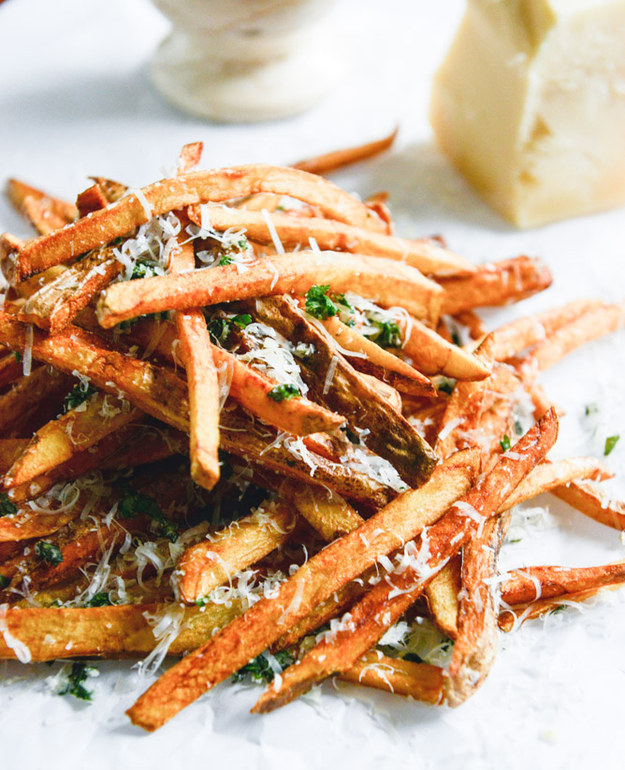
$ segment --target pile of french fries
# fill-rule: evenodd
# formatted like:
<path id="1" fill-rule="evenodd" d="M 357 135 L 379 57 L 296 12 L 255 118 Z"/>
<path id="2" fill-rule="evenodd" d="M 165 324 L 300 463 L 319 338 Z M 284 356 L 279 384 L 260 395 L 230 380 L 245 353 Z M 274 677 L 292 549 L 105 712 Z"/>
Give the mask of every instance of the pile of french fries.
<path id="1" fill-rule="evenodd" d="M 596 458 L 547 459 L 558 433 L 558 412 L 539 385 L 540 374 L 572 350 L 625 324 L 625 308 L 585 299 L 486 332 L 474 309 L 519 301 L 551 285 L 551 273 L 540 260 L 521 257 L 475 267 L 436 238 L 409 240 L 395 236 L 383 193 L 362 202 L 316 174 L 387 147 L 390 141 L 306 162 L 304 169 L 257 165 L 198 171 L 201 144 L 183 147 L 175 175 L 138 190 L 98 176 L 72 205 L 12 179 L 9 197 L 40 234 L 29 241 L 7 233 L 0 237 L 0 263 L 8 284 L 0 317 L 0 465 L 0 658 L 29 662 L 88 657 L 144 657 L 148 670 L 158 669 L 165 655 L 182 656 L 127 711 L 133 723 L 154 731 L 209 689 L 262 657 L 273 679 L 253 710 L 263 713 L 282 706 L 330 676 L 435 704 L 459 705 L 486 679 L 496 653 L 498 631 L 625 582 L 625 562 L 581 569 L 539 565 L 499 575 L 496 559 L 514 506 L 548 490 L 609 528 L 625 529 L 625 507 L 601 491 L 609 470 Z M 390 630 L 430 621 L 453 645 L 445 666 L 422 661 L 387 643 Z M 534 413 L 520 425 L 517 405 L 530 398 Z"/>

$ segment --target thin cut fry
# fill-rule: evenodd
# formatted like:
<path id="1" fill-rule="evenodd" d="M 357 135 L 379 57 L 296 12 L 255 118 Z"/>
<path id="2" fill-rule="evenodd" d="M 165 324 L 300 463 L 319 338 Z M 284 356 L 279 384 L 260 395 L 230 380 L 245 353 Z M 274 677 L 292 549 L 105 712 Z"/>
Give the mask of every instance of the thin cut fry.
<path id="1" fill-rule="evenodd" d="M 572 481 L 567 485 L 558 487 L 551 490 L 552 493 L 587 516 L 607 526 L 620 530 L 625 530 L 625 503 L 614 499 L 607 493 L 601 490 L 600 486 L 590 481 Z"/>
<path id="2" fill-rule="evenodd" d="M 374 156 L 390 148 L 399 132 L 397 127 L 393 132 L 384 138 L 361 145 L 335 151 L 297 162 L 292 167 L 312 173 L 322 175 L 342 167 Z"/>
<path id="3" fill-rule="evenodd" d="M 439 287 L 410 266 L 381 258 L 341 253 L 301 251 L 260 258 L 246 265 L 245 272 L 239 271 L 236 265 L 219 266 L 176 275 L 172 274 L 113 284 L 102 294 L 97 307 L 98 320 L 104 328 L 110 328 L 121 322 L 141 315 L 172 310 L 185 310 L 208 305 L 287 293 L 304 294 L 315 284 L 330 285 L 334 292 L 353 290 L 385 306 L 401 304 L 411 313 L 430 320 L 437 319 L 442 292 Z"/>
<path id="4" fill-rule="evenodd" d="M 78 194 L 76 201 L 76 206 L 78 210 L 78 215 L 81 219 L 94 211 L 105 208 L 108 204 L 107 198 L 97 182 Z"/>
<path id="5" fill-rule="evenodd" d="M 326 541 L 330 542 L 360 526 L 364 520 L 339 494 L 323 487 L 318 487 L 311 485 L 304 485 L 286 481 L 280 486 L 280 493 L 284 499 L 292 501 L 297 510 Z"/>
<path id="6" fill-rule="evenodd" d="M 308 246 L 311 237 L 322 250 L 349 252 L 384 258 L 405 263 L 418 269 L 423 273 L 439 276 L 466 275 L 474 272 L 475 268 L 469 261 L 427 239 L 409 240 L 351 226 L 332 220 L 309 217 L 304 218 L 281 212 L 272 212 L 268 217 L 285 249 L 290 250 L 299 245 Z M 199 226 L 205 221 L 207 214 L 211 227 L 218 231 L 223 231 L 229 228 L 243 229 L 250 240 L 258 243 L 272 245 L 273 237 L 265 213 L 216 205 L 208 208 L 189 207 L 189 218 Z"/>
<path id="7" fill-rule="evenodd" d="M 37 367 L 27 376 L 20 377 L 6 393 L 0 396 L 0 432 L 4 438 L 13 438 L 31 434 L 35 426 L 54 417 L 59 411 L 65 396 L 71 389 L 73 381 L 70 377 L 55 370 L 50 371 L 45 367 Z"/>
<path id="8" fill-rule="evenodd" d="M 441 309 L 442 314 L 454 315 L 477 307 L 503 305 L 523 299 L 549 287 L 552 281 L 551 273 L 545 264 L 539 259 L 523 256 L 477 267 L 477 271 L 471 276 L 445 279 L 438 279 L 445 292 Z"/>
<path id="9" fill-rule="evenodd" d="M 191 604 L 209 595 L 213 589 L 229 581 L 235 573 L 250 566 L 281 545 L 288 539 L 295 525 L 295 518 L 285 505 L 279 505 L 265 509 L 261 508 L 254 513 L 236 521 L 228 527 L 212 535 L 209 539 L 188 548 L 179 559 L 177 573 L 177 582 L 182 600 Z"/>
<path id="10" fill-rule="evenodd" d="M 139 197 L 129 193 L 107 209 L 96 211 L 58 232 L 39 238 L 25 246 L 17 256 L 15 279 L 20 280 L 54 265 L 63 263 L 128 233 L 154 216 L 201 202 L 215 202 L 244 197 L 253 193 L 266 192 L 281 194 L 303 199 L 321 209 L 328 218 L 380 232 L 386 229 L 381 220 L 363 204 L 326 180 L 299 170 L 279 168 L 260 164 L 212 171 L 194 171 L 157 182 L 142 189 Z"/>
<path id="11" fill-rule="evenodd" d="M 42 202 L 45 209 L 51 212 L 54 216 L 62 221 L 62 226 L 70 223 L 76 218 L 77 214 L 75 206 L 68 202 L 61 200 L 23 182 L 13 178 L 8 180 L 7 187 L 8 197 L 17 210 L 22 211 L 27 197 Z"/>
<path id="12" fill-rule="evenodd" d="M 434 620 L 437 625 L 448 637 L 455 639 L 458 631 L 457 622 L 459 603 L 458 596 L 461 590 L 461 573 L 462 561 L 459 555 L 451 559 L 445 566 L 431 581 L 424 591 Z"/>

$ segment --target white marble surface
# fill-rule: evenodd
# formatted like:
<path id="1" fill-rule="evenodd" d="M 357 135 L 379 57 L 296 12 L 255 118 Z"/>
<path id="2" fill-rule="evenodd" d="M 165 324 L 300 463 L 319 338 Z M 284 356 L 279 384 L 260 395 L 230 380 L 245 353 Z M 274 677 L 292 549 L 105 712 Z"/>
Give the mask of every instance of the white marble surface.
<path id="1" fill-rule="evenodd" d="M 72 196 L 86 185 L 87 174 L 103 174 L 139 186 L 172 170 L 179 147 L 187 141 L 204 140 L 206 167 L 254 161 L 285 163 L 327 150 L 376 138 L 400 124 L 398 144 L 391 154 L 335 176 L 336 182 L 363 195 L 389 189 L 400 235 L 443 233 L 452 247 L 478 262 L 523 253 L 543 256 L 555 274 L 554 287 L 520 306 L 488 314 L 489 324 L 581 296 L 623 298 L 625 281 L 625 214 L 622 210 L 517 233 L 477 199 L 434 149 L 426 118 L 430 77 L 446 48 L 463 8 L 459 0 L 428 4 L 402 0 L 342 0 L 335 13 L 336 38 L 351 66 L 329 99 L 310 113 L 284 122 L 242 126 L 209 124 L 176 112 L 159 101 L 146 77 L 146 60 L 168 26 L 145 0 L 8 0 L 0 6 L 0 174 L 15 175 L 58 194 Z M 474 699 L 456 711 L 431 709 L 376 692 L 328 683 L 314 695 L 264 718 L 248 714 L 258 691 L 223 684 L 151 737 L 130 726 L 123 713 L 143 687 L 128 662 L 100 664 L 93 705 L 86 706 L 51 694 L 45 680 L 58 666 L 26 669 L 17 664 L 0 665 L 0 739 L 4 767 L 19 768 L 191 767 L 191 763 L 233 769 L 391 767 L 394 759 L 415 768 L 511 769 L 540 768 L 622 767 L 625 748 L 620 691 L 625 684 L 625 601 L 617 592 L 581 613 L 572 609 L 501 639 L 502 651 L 487 683 Z M 605 436 L 620 433 L 624 438 L 607 460 L 615 471 L 625 472 L 625 415 L 621 381 L 625 372 L 625 337 L 621 333 L 578 352 L 543 379 L 544 386 L 567 409 L 557 453 L 601 452 Z M 625 557 L 620 537 L 545 497 L 550 512 L 545 529 L 535 527 L 517 544 L 504 548 L 505 567 L 536 563 L 591 564 Z M 3 200 L 0 204 L 0 228 L 26 234 L 22 222 Z M 597 427 L 582 422 L 585 403 L 599 402 L 601 416 Z M 623 494 L 623 482 L 612 483 Z"/>

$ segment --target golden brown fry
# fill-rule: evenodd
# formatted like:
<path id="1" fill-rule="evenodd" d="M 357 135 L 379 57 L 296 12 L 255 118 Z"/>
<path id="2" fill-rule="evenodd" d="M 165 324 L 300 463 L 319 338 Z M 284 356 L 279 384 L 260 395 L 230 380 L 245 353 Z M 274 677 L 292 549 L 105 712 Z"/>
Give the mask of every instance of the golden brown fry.
<path id="1" fill-rule="evenodd" d="M 109 204 L 107 198 L 97 182 L 78 194 L 76 201 L 76 205 L 78 212 L 78 217 L 83 218 L 94 211 L 105 208 Z"/>
<path id="2" fill-rule="evenodd" d="M 131 657 L 145 655 L 153 650 L 157 643 L 149 618 L 157 618 L 169 614 L 182 620 L 180 631 L 169 647 L 168 654 L 179 656 L 194 649 L 244 610 L 241 600 L 233 600 L 231 604 L 205 604 L 202 608 L 190 607 L 183 608 L 176 604 L 139 604 L 84 608 L 39 608 L 9 609 L 1 616 L 11 636 L 22 644 L 29 661 L 33 662 L 86 656 L 101 657 Z M 0 659 L 13 659 L 17 657 L 15 648 L 8 645 L 0 633 Z"/>
<path id="3" fill-rule="evenodd" d="M 0 390 L 3 389 L 12 384 L 23 374 L 23 363 L 19 361 L 13 352 L 7 352 L 0 360 Z"/>
<path id="4" fill-rule="evenodd" d="M 13 463 L 20 455 L 28 444 L 29 440 L 27 439 L 15 438 L 2 438 L 0 441 L 0 473 L 3 474 L 10 468 Z"/>
<path id="5" fill-rule="evenodd" d="M 326 488 L 285 481 L 280 487 L 280 493 L 283 498 L 292 502 L 298 512 L 326 541 L 330 542 L 360 526 L 364 520 L 339 494 Z"/>
<path id="6" fill-rule="evenodd" d="M 203 141 L 185 144 L 182 148 L 179 156 L 177 169 L 178 173 L 186 173 L 192 170 L 200 163 L 203 150 Z"/>
<path id="7" fill-rule="evenodd" d="M 336 631 L 332 638 L 327 637 L 308 653 L 295 665 L 291 666 L 283 673 L 280 683 L 266 691 L 253 710 L 265 713 L 286 704 L 306 691 L 315 683 L 334 673 L 349 669 L 363 653 L 378 641 L 385 632 L 421 594 L 426 584 L 463 545 L 467 543 L 496 511 L 501 503 L 530 468 L 543 457 L 555 441 L 557 434 L 557 417 L 551 411 L 540 423 L 529 431 L 517 444 L 517 460 L 502 456 L 495 468 L 427 530 L 421 545 L 423 556 L 413 552 L 412 562 L 414 566 L 409 566 L 380 582 L 360 600 L 342 620 L 345 629 Z"/>
<path id="8" fill-rule="evenodd" d="M 443 700 L 443 670 L 439 667 L 424 663 L 417 663 L 397 658 L 391 658 L 376 650 L 366 653 L 349 669 L 339 674 L 339 678 L 345 681 L 372 687 L 435 705 L 441 704 Z"/>
<path id="9" fill-rule="evenodd" d="M 601 306 L 601 302 L 590 300 L 577 300 L 555 309 L 524 317 L 498 328 L 494 331 L 495 345 L 495 360 L 504 361 L 520 353 L 527 348 L 548 338 L 557 330 L 591 310 L 596 309 Z"/>
<path id="10" fill-rule="evenodd" d="M 558 329 L 546 339 L 539 343 L 518 363 L 518 367 L 524 378 L 531 380 L 539 374 L 557 363 L 568 354 L 583 344 L 598 338 L 625 325 L 625 308 L 619 304 L 594 307 Z"/>
<path id="11" fill-rule="evenodd" d="M 115 258 L 111 249 L 106 249 L 91 253 L 65 270 L 55 279 L 47 283 L 29 297 L 18 312 L 19 320 L 36 325 L 41 328 L 56 332 L 71 322 L 81 310 L 87 306 L 99 291 L 105 287 L 124 270 L 122 263 Z"/>
<path id="12" fill-rule="evenodd" d="M 467 275 L 476 271 L 470 262 L 428 239 L 408 240 L 351 226 L 332 220 L 298 216 L 287 213 L 276 212 L 271 214 L 255 211 L 237 209 L 227 206 L 211 206 L 208 210 L 204 207 L 203 212 L 197 207 L 189 207 L 189 218 L 200 226 L 208 214 L 211 227 L 220 232 L 232 228 L 245 230 L 247 237 L 254 242 L 273 246 L 273 239 L 268 220 L 272 224 L 285 250 L 289 251 L 301 245 L 308 249 L 311 237 L 322 250 L 357 253 L 406 263 L 424 273 L 438 276 Z"/>
<path id="13" fill-rule="evenodd" d="M 329 252 L 302 251 L 260 258 L 246 265 L 246 270 L 241 272 L 236 265 L 219 266 L 177 275 L 172 274 L 113 284 L 102 294 L 97 307 L 98 320 L 104 328 L 110 328 L 121 322 L 141 315 L 171 310 L 184 310 L 202 306 L 288 293 L 304 294 L 315 284 L 330 285 L 334 292 L 353 290 L 385 306 L 401 304 L 410 312 L 426 319 L 437 319 L 442 291 L 439 287 L 410 266 L 389 260 L 359 255 Z"/>
<path id="14" fill-rule="evenodd" d="M 465 277 L 438 279 L 445 292 L 441 309 L 442 314 L 454 315 L 477 307 L 503 305 L 523 299 L 549 287 L 552 281 L 551 273 L 545 264 L 539 259 L 522 256 L 516 258 L 479 266 L 473 275 Z"/>
<path id="15" fill-rule="evenodd" d="M 403 341 L 401 353 L 410 360 L 415 368 L 427 375 L 442 374 L 462 381 L 477 380 L 482 380 L 489 376 L 490 370 L 471 353 L 447 341 L 415 318 L 410 318 L 407 323 L 400 315 L 397 320 L 402 330 L 402 337 Z"/>
<path id="16" fill-rule="evenodd" d="M 457 622 L 459 603 L 458 596 L 461 589 L 461 573 L 462 561 L 459 555 L 452 558 L 445 566 L 431 581 L 424 591 L 435 623 L 448 637 L 455 639 L 458 631 Z"/>
<path id="17" fill-rule="evenodd" d="M 415 395 L 424 395 L 435 396 L 436 392 L 430 380 L 424 375 L 401 359 L 386 350 L 340 321 L 337 317 L 332 317 L 322 322 L 324 327 L 341 348 L 344 355 L 357 370 L 374 376 L 401 391 Z M 364 354 L 364 358 L 360 355 L 350 357 L 349 352 Z"/>
<path id="18" fill-rule="evenodd" d="M 435 456 L 431 448 L 403 416 L 379 395 L 361 375 L 357 373 L 336 348 L 333 342 L 289 297 L 258 300 L 253 308 L 258 319 L 272 326 L 287 339 L 294 339 L 313 346 L 313 351 L 300 365 L 301 373 L 315 400 L 344 415 L 352 428 L 362 428 L 369 429 L 367 440 L 369 448 L 389 461 L 407 484 L 416 487 L 429 477 L 435 461 Z"/>
<path id="19" fill-rule="evenodd" d="M 335 151 L 297 162 L 292 167 L 312 173 L 322 175 L 342 167 L 374 156 L 390 148 L 399 132 L 397 127 L 393 132 L 386 137 L 364 144 Z"/>
<path id="20" fill-rule="evenodd" d="M 599 485 L 590 481 L 572 481 L 567 485 L 558 487 L 551 490 L 552 493 L 587 516 L 607 526 L 620 530 L 625 530 L 625 502 L 614 499 L 607 493 L 602 490 Z"/>
<path id="21" fill-rule="evenodd" d="M 192 309 L 184 312 L 178 311 L 175 315 L 175 324 L 180 341 L 182 358 L 187 376 L 189 407 L 189 420 L 191 475 L 195 482 L 207 489 L 211 489 L 217 482 L 220 476 L 218 455 L 219 443 L 219 425 L 220 387 L 211 348 L 210 337 L 204 316 L 200 309 Z M 177 273 L 194 269 L 195 261 L 194 248 L 191 243 L 178 242 L 178 249 L 173 249 L 170 256 L 170 272 Z M 201 150 L 201 146 L 193 148 L 183 148 L 183 162 L 191 163 Z"/>
<path id="22" fill-rule="evenodd" d="M 72 222 L 77 216 L 76 207 L 72 204 L 50 195 L 25 183 L 13 178 L 8 180 L 7 187 L 7 191 L 9 199 L 18 211 L 25 213 L 24 208 L 25 202 L 29 198 L 40 203 L 41 207 L 40 211 L 46 211 L 61 223 L 61 227 Z"/>
<path id="23" fill-rule="evenodd" d="M 14 463 L 4 477 L 2 485 L 5 490 L 25 484 L 68 461 L 79 452 L 84 451 L 95 444 L 107 435 L 142 417 L 142 412 L 123 400 L 96 392 L 77 407 L 70 409 L 63 415 L 47 423 L 38 430 L 22 454 Z"/>
<path id="24" fill-rule="evenodd" d="M 224 529 L 211 535 L 209 539 L 187 548 L 178 561 L 177 582 L 182 600 L 190 604 L 209 595 L 212 590 L 229 581 L 235 573 L 252 565 L 287 541 L 295 526 L 295 517 L 283 503 L 272 506 L 260 507 L 256 512 L 234 522 Z"/>
<path id="25" fill-rule="evenodd" d="M 99 187 L 108 203 L 115 203 L 122 197 L 125 195 L 128 189 L 126 185 L 104 177 L 93 177 L 88 177 Z"/>
<path id="26" fill-rule="evenodd" d="M 435 520 L 471 483 L 475 472 L 474 455 L 463 453 L 455 461 L 435 470 L 432 479 L 419 490 L 407 492 L 358 528 L 332 544 L 310 559 L 281 586 L 273 599 L 261 599 L 240 618 L 232 622 L 220 633 L 163 675 L 127 712 L 134 723 L 148 730 L 155 730 L 207 690 L 247 663 L 252 658 L 266 649 L 313 608 L 374 563 L 379 555 L 391 551 L 419 530 L 426 522 Z"/>
<path id="27" fill-rule="evenodd" d="M 18 253 L 14 278 L 20 280 L 54 265 L 63 263 L 128 233 L 154 216 L 201 202 L 220 202 L 262 192 L 281 194 L 303 199 L 320 208 L 328 218 L 380 232 L 386 229 L 381 220 L 363 204 L 324 179 L 301 171 L 262 165 L 251 165 L 228 169 L 191 172 L 157 182 L 142 189 L 140 196 L 129 193 L 107 209 L 97 211 L 77 221 L 60 232 L 39 238 L 28 244 Z"/>

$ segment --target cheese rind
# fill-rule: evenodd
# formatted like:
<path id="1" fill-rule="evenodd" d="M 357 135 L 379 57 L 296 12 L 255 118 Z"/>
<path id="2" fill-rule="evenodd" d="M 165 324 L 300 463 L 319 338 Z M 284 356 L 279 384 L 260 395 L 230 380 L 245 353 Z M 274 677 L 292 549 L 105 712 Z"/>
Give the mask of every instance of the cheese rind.
<path id="1" fill-rule="evenodd" d="M 430 117 L 439 145 L 457 167 L 496 210 L 519 226 L 529 227 L 602 209 L 625 202 L 625 0 L 469 0 L 467 10 L 450 50 L 434 81 Z"/>

